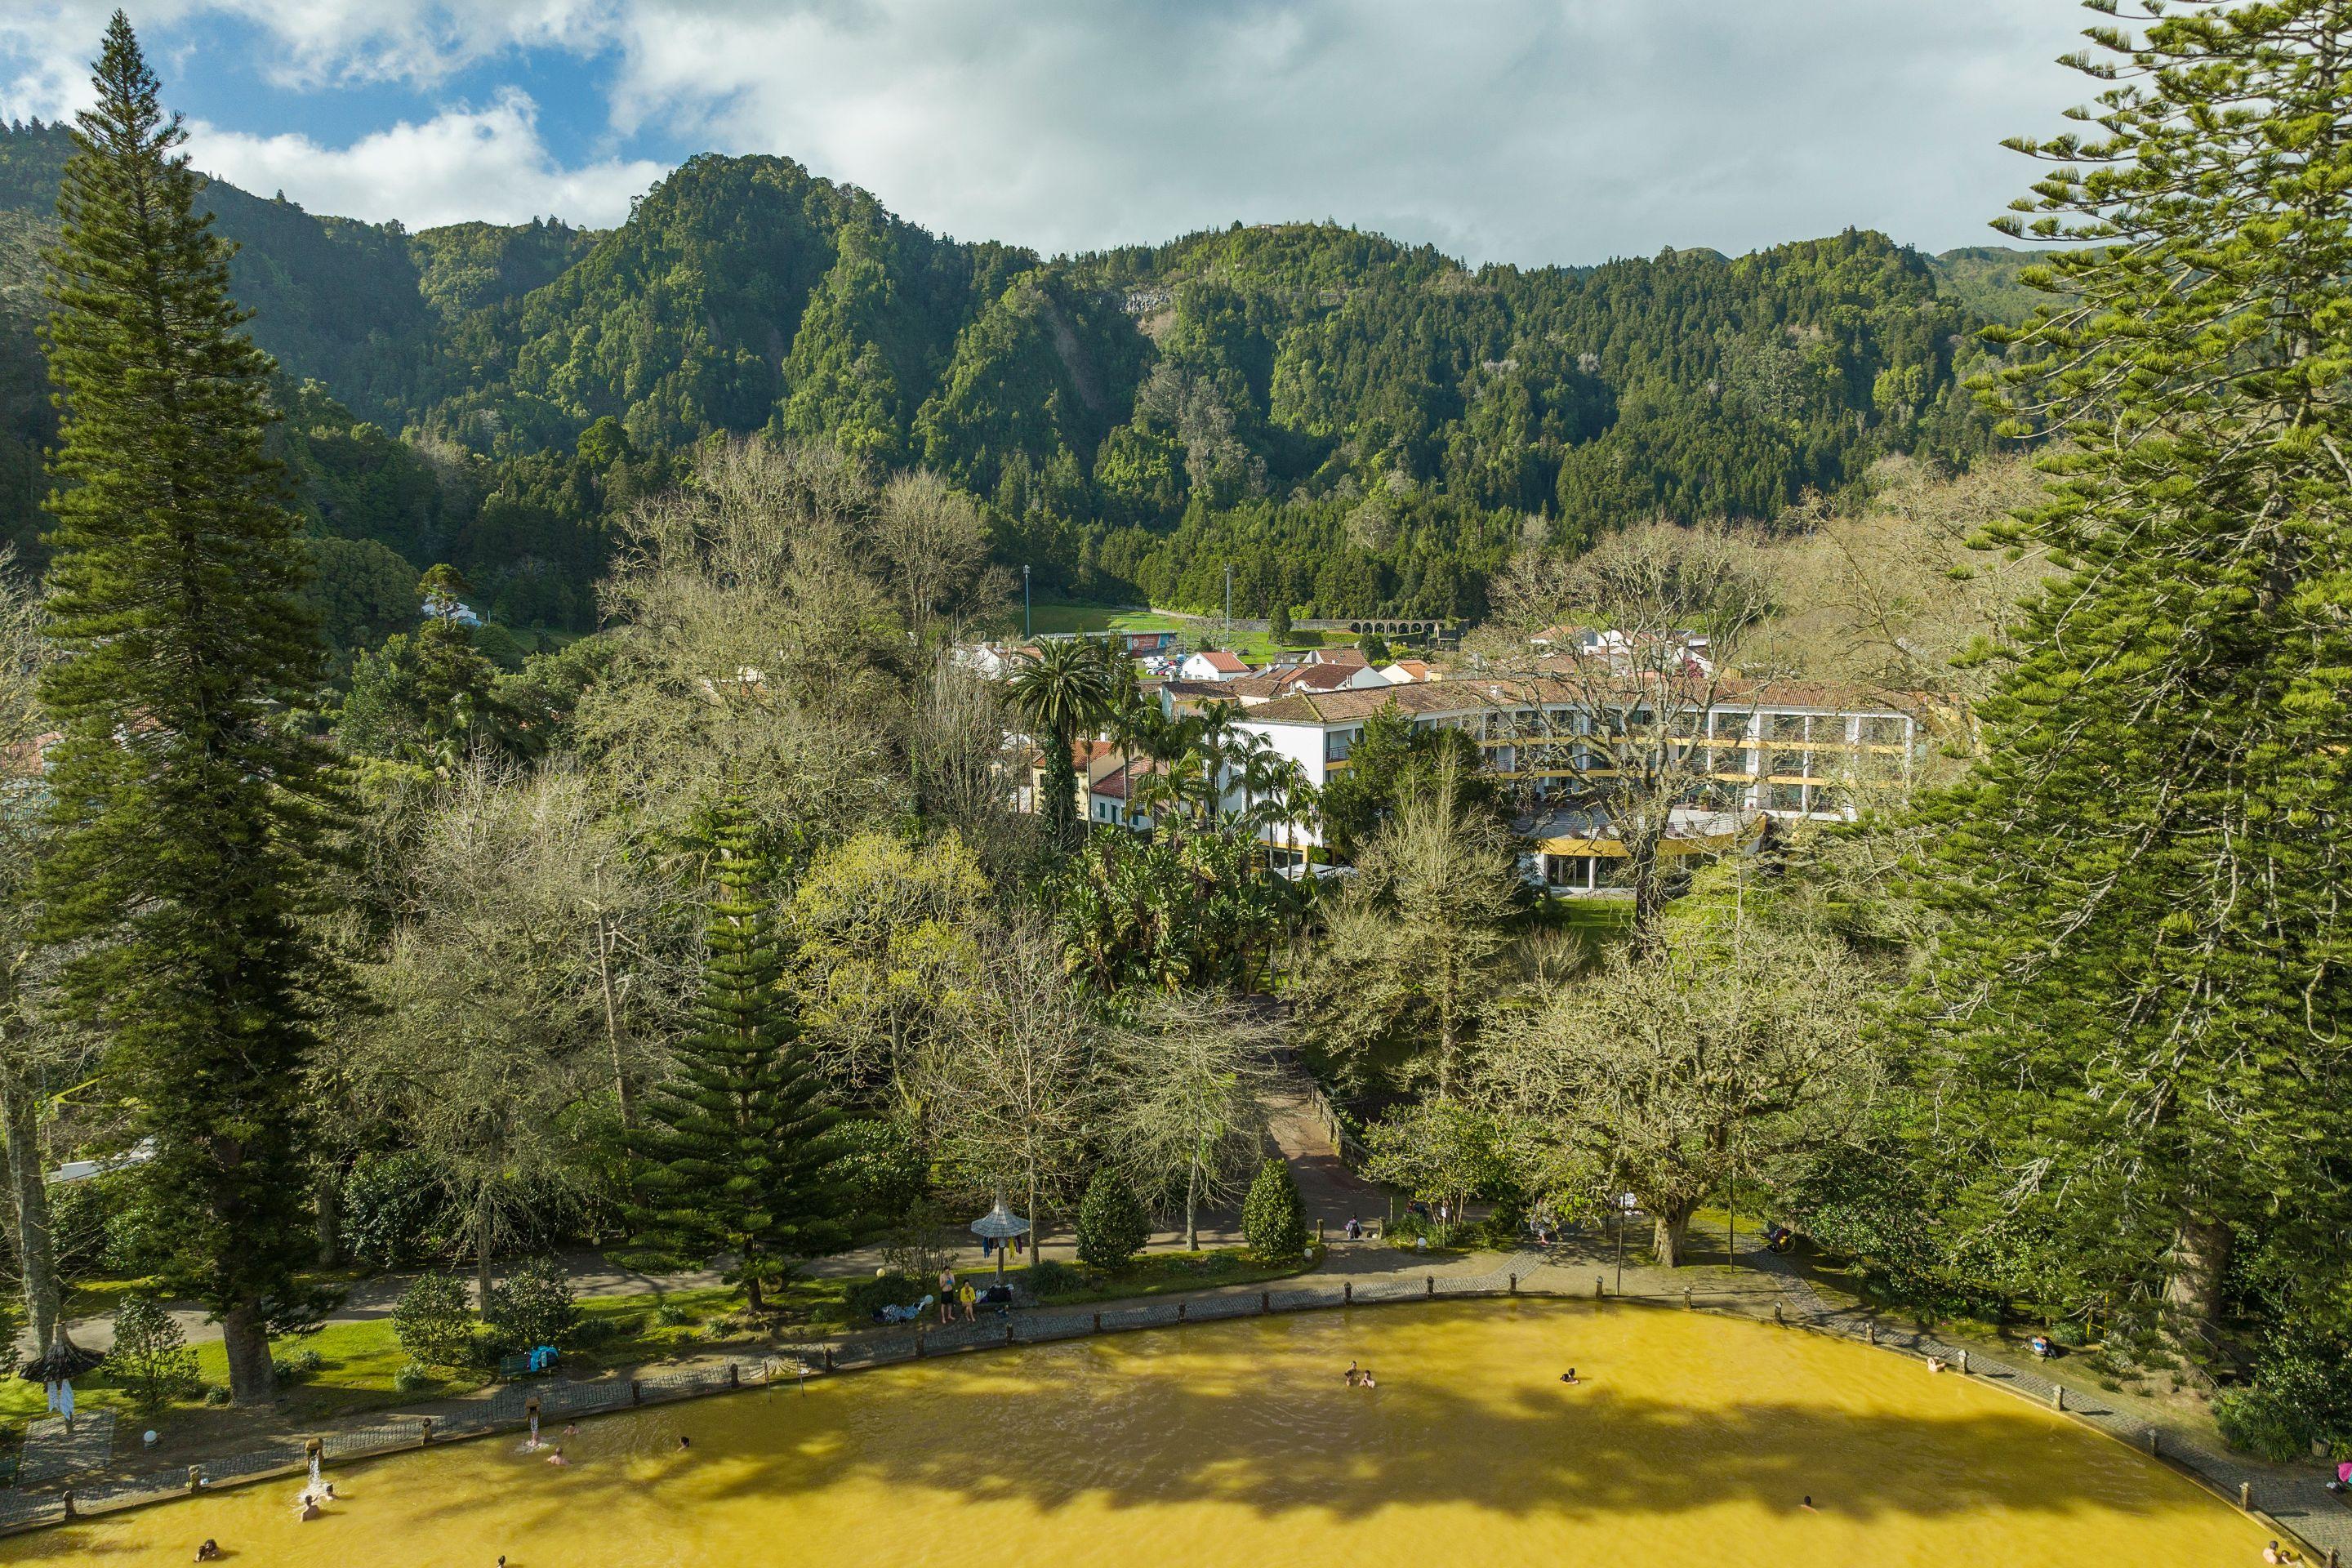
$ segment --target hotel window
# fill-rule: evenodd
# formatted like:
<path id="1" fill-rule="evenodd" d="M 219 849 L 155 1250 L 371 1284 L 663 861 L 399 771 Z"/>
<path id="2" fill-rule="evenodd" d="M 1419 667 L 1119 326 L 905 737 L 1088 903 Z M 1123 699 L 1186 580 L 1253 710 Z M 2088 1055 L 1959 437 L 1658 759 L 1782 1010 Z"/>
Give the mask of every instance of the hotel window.
<path id="1" fill-rule="evenodd" d="M 1806 715 L 1793 713 L 1772 713 L 1765 716 L 1765 731 L 1767 739 L 1777 742 L 1801 742 L 1806 739 Z"/>
<path id="2" fill-rule="evenodd" d="M 1890 746 L 1903 744 L 1905 722 L 1901 718 L 1877 716 L 1863 718 L 1860 724 L 1862 742 L 1866 744 Z"/>
<path id="3" fill-rule="evenodd" d="M 1766 787 L 1765 809 L 1775 811 L 1801 812 L 1804 808 L 1804 789 L 1802 785 L 1791 784 L 1772 784 Z"/>

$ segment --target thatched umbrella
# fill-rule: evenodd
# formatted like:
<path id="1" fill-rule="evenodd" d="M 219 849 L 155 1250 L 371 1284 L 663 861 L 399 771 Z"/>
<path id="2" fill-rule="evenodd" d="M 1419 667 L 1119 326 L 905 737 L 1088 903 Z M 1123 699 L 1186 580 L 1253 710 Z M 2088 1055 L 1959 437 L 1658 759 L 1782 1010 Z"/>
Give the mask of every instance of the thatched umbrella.
<path id="1" fill-rule="evenodd" d="M 69 1342 L 61 1324 L 56 1331 L 47 1351 L 22 1365 L 18 1375 L 25 1380 L 37 1384 L 63 1383 L 83 1375 L 106 1360 L 104 1352 L 79 1346 Z"/>

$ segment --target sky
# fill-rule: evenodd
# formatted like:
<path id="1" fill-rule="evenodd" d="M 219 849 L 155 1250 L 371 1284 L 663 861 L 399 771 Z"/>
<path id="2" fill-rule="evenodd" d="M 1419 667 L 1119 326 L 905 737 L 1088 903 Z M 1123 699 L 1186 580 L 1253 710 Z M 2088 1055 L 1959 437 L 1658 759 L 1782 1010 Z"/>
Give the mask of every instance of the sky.
<path id="1" fill-rule="evenodd" d="M 900 216 L 961 239 L 1000 239 L 1055 253 L 1156 240 L 1232 222 L 1331 219 L 1438 247 L 1474 263 L 1575 264 L 1693 246 L 1734 252 L 1864 226 L 1929 250 L 2000 241 L 1986 226 L 2033 176 L 2002 138 L 2055 132 L 2090 84 L 2055 62 L 2090 20 L 2071 0 L 134 0 L 131 14 L 200 167 L 265 195 L 280 191 L 311 211 L 425 226 L 547 216 L 606 227 L 669 169 L 698 152 L 784 153 L 822 175 L 864 186 Z M 0 118 L 58 117 L 86 101 L 88 62 L 115 0 L 0 0 Z"/>

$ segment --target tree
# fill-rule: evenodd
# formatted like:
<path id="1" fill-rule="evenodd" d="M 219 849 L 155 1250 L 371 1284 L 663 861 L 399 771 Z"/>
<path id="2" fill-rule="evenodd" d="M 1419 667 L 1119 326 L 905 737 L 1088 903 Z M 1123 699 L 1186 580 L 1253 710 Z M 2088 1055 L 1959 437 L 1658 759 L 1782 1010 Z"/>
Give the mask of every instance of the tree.
<path id="1" fill-rule="evenodd" d="M 1088 1184 L 1076 1217 L 1075 1230 L 1078 1258 L 1087 1266 L 1108 1273 L 1124 1268 L 1148 1243 L 1150 1233 L 1150 1217 L 1124 1174 L 1112 1166 L 1099 1168 Z"/>
<path id="2" fill-rule="evenodd" d="M 1126 1161 L 1152 1191 L 1164 1191 L 1181 1180 L 1186 1249 L 1199 1251 L 1199 1208 L 1229 1198 L 1234 1183 L 1258 1158 L 1266 1142 L 1265 1096 L 1275 1085 L 1270 1056 L 1276 1031 L 1262 1017 L 1213 994 L 1178 990 L 1151 996 L 1139 1004 L 1135 1022 L 1118 1031 L 1111 1042 L 1108 1074 L 1118 1109 L 1115 1132 Z"/>
<path id="3" fill-rule="evenodd" d="M 559 1260 L 542 1258 L 525 1262 L 495 1286 L 482 1317 L 501 1350 L 527 1352 L 541 1346 L 562 1347 L 579 1325 L 580 1315 L 570 1279 Z"/>
<path id="4" fill-rule="evenodd" d="M 1441 1098 L 1453 1092 L 1487 1017 L 1507 998 L 1515 938 L 1509 927 L 1528 900 L 1511 842 L 1493 817 L 1475 804 L 1456 763 L 1448 756 L 1427 774 L 1409 774 L 1398 810 L 1359 855 L 1356 876 L 1329 913 L 1328 937 L 1302 982 L 1300 1006 L 1311 1036 L 1353 1076 L 1360 1076 L 1383 1045 L 1402 1046 L 1412 1054 L 1412 1071 L 1429 1076 Z"/>
<path id="5" fill-rule="evenodd" d="M 980 931 L 988 921 L 988 881 L 976 859 L 951 831 L 922 844 L 886 832 L 866 832 L 818 852 L 800 879 L 789 907 L 790 938 L 795 945 L 792 979 L 808 1035 L 828 1075 L 853 1103 L 883 1107 L 917 1128 L 927 1126 L 947 1056 L 959 1047 L 962 998 L 980 980 Z"/>
<path id="6" fill-rule="evenodd" d="M 342 1103 L 356 1125 L 397 1124 L 404 1145 L 426 1154 L 448 1199 L 454 1228 L 474 1255 L 478 1301 L 488 1303 L 499 1254 L 601 1188 L 604 1143 L 619 1110 L 604 988 L 608 952 L 600 933 L 599 833 L 581 779 L 557 772 L 522 775 L 478 759 L 432 791 L 418 826 L 402 847 L 394 912 L 398 922 L 380 957 L 362 972 L 373 1006 L 359 1010 L 340 1027 L 342 1048 L 313 1076 L 320 1103 Z M 664 1032 L 673 982 L 650 931 L 639 983 L 620 997 L 624 1079 L 646 1070 L 631 1058 L 646 1036 Z"/>
<path id="7" fill-rule="evenodd" d="M 1417 1101 L 1400 1107 L 1366 1128 L 1365 1142 L 1370 1156 L 1363 1173 L 1370 1180 L 1405 1190 L 1416 1200 L 1445 1205 L 1449 1226 L 1463 1224 L 1466 1204 L 1474 1197 L 1500 1195 L 1513 1186 L 1513 1173 L 1506 1156 L 1506 1133 L 1499 1118 L 1490 1109 L 1458 1099 Z"/>
<path id="8" fill-rule="evenodd" d="M 2008 224 L 2032 237 L 2074 242 L 2027 278 L 2057 297 L 2012 338 L 2000 385 L 2016 429 L 2049 426 L 2060 435 L 2048 499 L 1995 532 L 1993 543 L 2051 551 L 2060 567 L 2018 627 L 1995 693 L 1982 707 L 1987 752 L 1969 778 L 1927 808 L 1942 836 L 1926 868 L 1927 897 L 1951 926 L 1910 1006 L 1910 1036 L 1944 1064 L 1945 1112 L 1924 1157 L 1963 1163 L 1976 1178 L 1957 1222 L 2022 1228 L 2078 1296 L 2116 1300 L 2160 1294 L 2183 1338 L 2202 1341 L 2221 1318 L 2240 1243 L 2258 1243 L 2314 1310 L 2328 1296 L 2351 1204 L 2342 1174 L 2352 1123 L 2341 1055 L 2352 1013 L 2340 897 L 2352 854 L 2352 624 L 2344 613 L 2352 570 L 2351 411 L 2335 393 L 2352 333 L 2352 143 L 2343 119 L 2344 6 L 2323 0 L 2168 8 L 2138 37 L 2095 27 L 2097 135 L 2012 143 L 2054 165 Z"/>
<path id="9" fill-rule="evenodd" d="M 1307 1233 L 1303 1201 L 1286 1162 L 1272 1156 L 1265 1162 L 1252 1184 L 1244 1202 L 1243 1220 L 1244 1236 L 1252 1253 L 1265 1262 L 1296 1262 L 1307 1247 Z"/>
<path id="10" fill-rule="evenodd" d="M 1324 839 L 1336 858 L 1351 862 L 1394 814 L 1403 795 L 1444 763 L 1455 769 L 1456 787 L 1466 805 L 1504 824 L 1508 815 L 1503 795 L 1486 769 L 1479 745 L 1467 732 L 1450 727 L 1423 728 L 1393 702 L 1368 716 L 1360 738 L 1349 747 L 1347 768 L 1325 785 L 1318 801 Z"/>
<path id="11" fill-rule="evenodd" d="M 410 1359 L 426 1365 L 462 1367 L 473 1358 L 473 1319 L 464 1285 L 454 1274 L 427 1272 L 411 1284 L 395 1303 L 392 1315 L 394 1336 Z"/>
<path id="12" fill-rule="evenodd" d="M 1685 914 L 1657 945 L 1612 950 L 1597 974 L 1560 988 L 1525 1026 L 1513 1031 L 1490 1051 L 1481 1095 L 1503 1115 L 1513 1152 L 1536 1194 L 1574 1204 L 1630 1192 L 1654 1219 L 1654 1250 L 1662 1267 L 1677 1266 L 1691 1214 L 1734 1181 L 1786 1178 L 1800 1163 L 1864 1132 L 1863 1111 L 1880 1089 L 1880 1064 L 1862 1037 L 1861 1006 L 1866 973 L 1834 939 L 1758 923 L 1740 908 L 1736 897 Z M 1584 1184 L 1582 1190 L 1558 1191 L 1561 1179 Z"/>
<path id="13" fill-rule="evenodd" d="M 147 1293 L 136 1291 L 124 1294 L 114 1313 L 114 1342 L 106 1360 L 110 1375 L 131 1387 L 142 1409 L 153 1410 L 192 1393 L 199 1384 L 197 1354 L 186 1345 L 181 1325 Z"/>
<path id="14" fill-rule="evenodd" d="M 981 1186 L 1009 1188 L 1024 1195 L 1034 1243 L 1041 1248 L 1049 1228 L 1044 1207 L 1057 1198 L 1077 1163 L 1097 1104 L 1097 1056 L 1100 1030 L 1084 996 L 1064 973 L 1059 944 L 1041 928 L 1022 924 L 992 928 L 982 945 L 981 982 L 964 999 L 963 1046 L 948 1058 L 937 1103 L 941 1152 Z"/>
<path id="15" fill-rule="evenodd" d="M 1528 552 L 1496 589 L 1494 656 L 1503 669 L 1526 671 L 1517 750 L 1523 772 L 1536 779 L 1525 805 L 1549 805 L 1605 819 L 1606 834 L 1624 849 L 1623 868 L 1634 896 L 1632 938 L 1638 946 L 1654 942 L 1670 890 L 1690 858 L 1669 847 L 1702 837 L 1687 821 L 1694 810 L 1742 809 L 1751 783 L 1746 749 L 1756 686 L 1734 674 L 1740 643 L 1772 608 L 1771 579 L 1751 545 L 1718 526 L 1691 528 L 1661 522 L 1623 531 L 1570 563 L 1556 553 Z M 1580 616 L 1607 640 L 1581 653 L 1538 658 L 1527 639 L 1571 616 Z"/>
<path id="16" fill-rule="evenodd" d="M 1043 808 L 1055 841 L 1066 847 L 1076 840 L 1080 824 L 1076 746 L 1109 713 L 1112 683 L 1104 647 L 1075 637 L 1048 641 L 1035 654 L 1019 658 L 1007 682 L 1014 707 L 1027 722 L 1043 758 L 1046 798 Z"/>
<path id="17" fill-rule="evenodd" d="M 0 791 L 0 1143 L 5 1143 L 9 1186 L 5 1227 L 37 1348 L 47 1349 L 62 1321 L 64 1286 L 58 1273 L 42 1123 L 54 1091 L 81 1079 L 87 1042 L 42 1005 L 54 984 L 58 955 L 37 940 L 42 910 L 33 888 L 47 822 L 37 792 L 13 783 Z M 13 573 L 13 553 L 0 548 L 0 754 L 16 767 L 37 767 L 47 721 L 39 700 L 39 682 L 55 652 L 42 631 L 43 609 L 36 585 Z"/>
<path id="18" fill-rule="evenodd" d="M 197 204 L 201 189 L 128 22 L 115 15 L 93 77 L 98 106 L 79 115 L 60 201 L 62 239 L 53 259 L 48 358 L 64 411 L 52 471 L 51 633 L 67 658 L 43 681 L 44 700 L 63 737 L 48 754 L 54 838 L 39 878 L 50 938 L 81 945 L 66 980 L 74 1004 L 110 1037 L 107 1075 L 154 1150 L 139 1179 L 165 1248 L 163 1287 L 198 1301 L 221 1322 L 233 1395 L 242 1405 L 275 1399 L 268 1335 L 317 1310 L 320 1296 L 296 1277 L 310 1255 L 301 1068 L 318 1042 L 313 1020 L 334 970 L 305 922 L 321 837 L 341 800 L 327 751 L 278 718 L 310 700 L 322 661 L 315 628 L 300 602 L 307 564 L 279 468 L 264 450 L 271 362 L 239 331 L 245 319 L 227 297 L 227 249 Z"/>
<path id="19" fill-rule="evenodd" d="M 813 1053 L 801 1037 L 772 908 L 770 868 L 756 848 L 747 811 L 732 800 L 721 810 L 713 836 L 716 853 L 706 930 L 702 994 L 692 1030 L 673 1047 L 671 1075 L 646 1101 L 644 1124 L 631 1142 L 638 1168 L 637 1195 L 630 1206 L 634 1256 L 675 1267 L 731 1258 L 726 1282 L 741 1284 L 752 1311 L 763 1310 L 767 1291 L 788 1279 L 793 1260 L 818 1254 L 846 1234 L 840 1217 L 845 1197 L 835 1168 L 844 1151 L 831 1132 L 839 1114 L 824 1105 Z"/>
<path id="20" fill-rule="evenodd" d="M 1269 636 L 1275 642 L 1286 644 L 1292 637 L 1293 627 L 1289 606 L 1286 602 L 1277 600 L 1273 605 L 1269 617 Z"/>

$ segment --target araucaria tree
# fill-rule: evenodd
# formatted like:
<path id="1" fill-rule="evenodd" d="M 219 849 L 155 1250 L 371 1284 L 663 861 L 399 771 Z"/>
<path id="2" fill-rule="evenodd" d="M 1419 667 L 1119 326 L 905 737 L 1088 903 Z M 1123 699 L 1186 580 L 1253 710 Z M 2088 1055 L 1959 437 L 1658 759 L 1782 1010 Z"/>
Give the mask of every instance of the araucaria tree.
<path id="1" fill-rule="evenodd" d="M 2352 10 L 2339 0 L 2168 6 L 2138 37 L 2101 26 L 2083 67 L 2105 86 L 2084 136 L 2017 146 L 2053 163 L 2011 231 L 2079 244 L 2034 273 L 2057 298 L 2013 338 L 2003 384 L 2019 426 L 2045 424 L 2061 434 L 2048 500 L 1998 532 L 1998 542 L 2048 549 L 2061 569 L 2016 630 L 2011 664 L 1985 709 L 1986 758 L 1932 810 L 1943 834 L 1924 884 L 1950 927 L 1911 1021 L 1950 1074 L 1935 1152 L 1977 1172 L 1972 1220 L 2038 1238 L 2034 1271 L 2093 1300 L 2167 1300 L 2190 1338 L 2221 1316 L 2235 1247 L 2265 1246 L 2277 1276 L 2340 1268 L 2352 1141 L 2352 926 L 2342 897 L 2352 866 L 2352 414 L 2342 389 L 2352 350 L 2352 124 L 2345 111 Z"/>
<path id="2" fill-rule="evenodd" d="M 96 106 L 79 115 L 60 197 L 62 240 L 54 256 L 48 357 L 64 414 L 53 471 L 52 635 L 66 657 L 44 682 L 44 700 L 63 737 L 48 754 L 54 830 L 40 882 L 49 939 L 76 945 L 68 994 L 110 1037 L 109 1079 L 154 1152 L 138 1169 L 142 1201 L 163 1252 L 161 1288 L 198 1301 L 221 1322 L 233 1395 L 241 1405 L 273 1399 L 268 1331 L 314 1307 L 295 1275 L 312 1252 L 301 1091 L 319 1000 L 331 972 L 303 920 L 322 829 L 339 808 L 329 753 L 284 721 L 315 687 L 321 654 L 299 596 L 304 560 L 278 467 L 264 451 L 270 361 L 251 344 L 227 293 L 227 247 L 212 233 L 176 118 L 166 119 L 131 26 L 116 14 L 95 73 Z"/>
<path id="3" fill-rule="evenodd" d="M 844 1193 L 835 1170 L 842 1152 L 831 1131 L 838 1114 L 824 1105 L 813 1054 L 802 1041 L 784 978 L 768 873 L 739 802 L 719 813 L 702 994 L 693 1029 L 673 1048 L 673 1077 L 648 1098 L 632 1146 L 639 1160 L 631 1253 L 653 1265 L 677 1268 L 732 1257 L 729 1283 L 740 1283 L 753 1311 L 764 1307 L 766 1292 L 787 1279 L 793 1260 L 822 1252 L 844 1239 Z"/>

